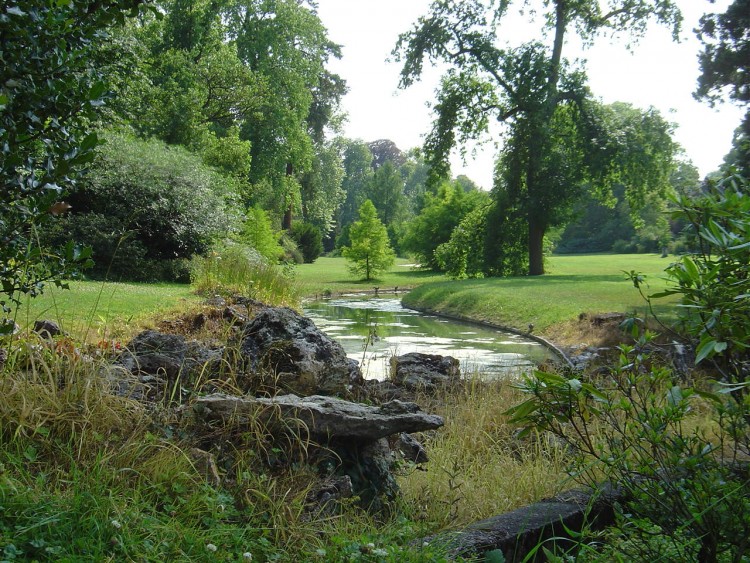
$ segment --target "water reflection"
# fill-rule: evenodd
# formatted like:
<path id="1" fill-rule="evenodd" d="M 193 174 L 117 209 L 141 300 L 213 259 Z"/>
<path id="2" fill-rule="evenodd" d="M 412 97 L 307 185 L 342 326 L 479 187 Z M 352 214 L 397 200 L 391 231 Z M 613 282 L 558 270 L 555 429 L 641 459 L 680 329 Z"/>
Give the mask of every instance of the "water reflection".
<path id="1" fill-rule="evenodd" d="M 328 335 L 342 344 L 349 357 L 359 361 L 366 378 L 384 379 L 387 375 L 391 356 L 414 352 L 449 355 L 459 358 L 464 373 L 481 372 L 494 376 L 516 375 L 547 359 L 555 358 L 545 346 L 514 334 L 423 314 L 402 307 L 398 298 L 379 298 L 355 296 L 310 302 L 304 306 L 304 312 Z"/>

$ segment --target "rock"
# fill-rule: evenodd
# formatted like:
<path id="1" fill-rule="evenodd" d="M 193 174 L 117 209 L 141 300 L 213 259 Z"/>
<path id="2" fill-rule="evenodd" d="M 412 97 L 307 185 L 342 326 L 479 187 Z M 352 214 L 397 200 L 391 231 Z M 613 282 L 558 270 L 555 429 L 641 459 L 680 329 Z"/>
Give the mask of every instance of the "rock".
<path id="1" fill-rule="evenodd" d="M 391 361 L 391 372 L 394 383 L 410 390 L 434 390 L 440 387 L 455 384 L 460 380 L 460 369 L 458 360 L 450 356 L 446 356 L 417 353 L 411 353 L 394 357 Z"/>
<path id="2" fill-rule="evenodd" d="M 347 440 L 365 443 L 403 432 L 409 433 L 440 428 L 444 423 L 441 417 L 422 412 L 416 404 L 394 400 L 379 407 L 350 402 L 342 399 L 324 396 L 312 396 L 301 398 L 292 394 L 268 398 L 246 398 L 222 394 L 213 394 L 199 398 L 194 405 L 195 412 L 206 421 L 226 421 L 237 420 L 241 422 L 258 417 L 268 423 L 273 423 L 275 419 L 284 418 L 286 425 L 293 421 L 312 435 L 330 440 Z"/>
<path id="3" fill-rule="evenodd" d="M 341 500 L 350 498 L 354 495 L 352 481 L 350 475 L 344 475 L 340 476 L 333 476 L 315 485 L 306 496 L 305 501 L 307 511 L 318 517 L 332 516 L 336 513 Z"/>
<path id="4" fill-rule="evenodd" d="M 340 476 L 348 476 L 354 491 L 364 506 L 375 512 L 386 511 L 398 493 L 398 486 L 391 471 L 395 458 L 385 438 L 390 435 L 438 428 L 443 425 L 443 418 L 422 412 L 416 404 L 393 401 L 379 407 L 355 403 L 332 397 L 314 396 L 301 398 L 295 395 L 287 395 L 270 398 L 245 398 L 221 394 L 215 394 L 199 398 L 193 406 L 193 410 L 199 420 L 203 419 L 214 432 L 217 424 L 263 424 L 274 436 L 294 431 L 303 436 L 310 436 L 329 457 L 327 463 Z"/>
<path id="5" fill-rule="evenodd" d="M 126 380 L 116 386 L 117 392 L 141 400 L 158 400 L 162 398 L 167 386 L 181 378 L 184 383 L 191 377 L 200 373 L 206 380 L 219 371 L 223 356 L 223 348 L 209 348 L 196 341 L 188 341 L 181 335 L 166 334 L 151 330 L 147 330 L 136 336 L 127 346 L 108 375 L 109 380 L 117 378 L 117 367 L 137 376 L 142 387 L 134 386 L 132 381 Z"/>
<path id="6" fill-rule="evenodd" d="M 63 334 L 63 332 L 59 325 L 55 322 L 50 320 L 38 320 L 34 322 L 33 331 L 40 335 L 42 338 L 50 339 Z"/>
<path id="7" fill-rule="evenodd" d="M 421 443 L 408 433 L 401 433 L 398 438 L 395 444 L 395 448 L 404 460 L 417 464 L 427 463 L 429 460 L 427 453 Z"/>
<path id="8" fill-rule="evenodd" d="M 132 373 L 159 374 L 171 379 L 176 379 L 184 364 L 188 348 L 186 340 L 183 336 L 161 333 L 156 331 L 148 330 L 137 335 L 131 342 L 126 345 L 126 349 L 119 359 L 119 363 Z"/>
<path id="9" fill-rule="evenodd" d="M 341 345 L 335 342 L 317 328 L 312 321 L 287 308 L 266 308 L 258 313 L 256 317 L 244 328 L 241 346 L 241 352 L 246 359 L 252 371 L 262 371 L 273 374 L 277 387 L 286 391 L 302 395 L 320 394 L 346 396 L 356 387 L 363 384 L 361 371 L 356 361 L 349 359 Z"/>
<path id="10" fill-rule="evenodd" d="M 235 306 L 227 306 L 222 313 L 222 318 L 228 322 L 232 325 L 242 327 L 246 325 L 249 321 L 249 317 L 246 313 L 241 311 Z"/>

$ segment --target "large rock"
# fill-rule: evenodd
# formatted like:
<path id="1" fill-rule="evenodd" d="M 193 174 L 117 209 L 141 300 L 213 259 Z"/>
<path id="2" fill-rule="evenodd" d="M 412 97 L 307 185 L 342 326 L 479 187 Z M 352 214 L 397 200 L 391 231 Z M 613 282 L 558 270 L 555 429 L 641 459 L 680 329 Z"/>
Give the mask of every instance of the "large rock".
<path id="1" fill-rule="evenodd" d="M 346 401 L 335 397 L 311 396 L 302 398 L 292 394 L 268 398 L 253 398 L 219 394 L 212 394 L 198 399 L 194 407 L 195 412 L 206 421 L 237 421 L 241 423 L 245 420 L 259 418 L 272 424 L 275 420 L 283 419 L 286 425 L 295 421 L 312 435 L 330 440 L 354 441 L 360 444 L 373 442 L 393 434 L 408 433 L 440 428 L 444 423 L 441 417 L 422 412 L 416 404 L 394 400 L 379 407 Z"/>
<path id="2" fill-rule="evenodd" d="M 450 356 L 446 356 L 418 353 L 410 353 L 400 356 L 392 357 L 391 368 L 392 378 L 395 384 L 410 390 L 433 390 L 437 388 L 457 383 L 460 378 L 460 368 L 458 360 Z"/>
<path id="3" fill-rule="evenodd" d="M 317 328 L 312 321 L 287 308 L 268 308 L 263 310 L 244 328 L 240 352 L 248 359 L 250 370 L 272 374 L 277 387 L 291 393 L 302 395 L 320 394 L 345 396 L 363 383 L 361 371 L 356 361 L 349 359 L 341 345 L 331 339 Z"/>
<path id="4" fill-rule="evenodd" d="M 223 355 L 223 348 L 209 348 L 196 341 L 188 341 L 183 336 L 148 330 L 141 333 L 128 343 L 115 364 L 108 371 L 108 378 L 114 382 L 118 381 L 116 388 L 118 393 L 142 400 L 161 400 L 168 386 L 180 380 L 185 384 L 194 376 L 200 373 L 205 375 L 218 373 Z M 117 372 L 123 371 L 136 376 L 135 380 Z"/>
<path id="5" fill-rule="evenodd" d="M 377 512 L 387 511 L 398 494 L 398 486 L 391 469 L 396 459 L 385 437 L 395 434 L 435 429 L 443 425 L 442 417 L 421 412 L 417 405 L 395 400 L 378 407 L 355 403 L 332 397 L 314 396 L 301 398 L 295 395 L 287 395 L 270 398 L 254 398 L 216 394 L 199 398 L 192 407 L 197 417 L 208 423 L 212 429 L 221 424 L 263 423 L 274 434 L 297 432 L 305 436 L 310 435 L 325 453 L 321 455 L 329 460 L 321 463 L 329 471 L 335 467 L 335 475 L 348 477 L 354 492 L 365 507 Z"/>

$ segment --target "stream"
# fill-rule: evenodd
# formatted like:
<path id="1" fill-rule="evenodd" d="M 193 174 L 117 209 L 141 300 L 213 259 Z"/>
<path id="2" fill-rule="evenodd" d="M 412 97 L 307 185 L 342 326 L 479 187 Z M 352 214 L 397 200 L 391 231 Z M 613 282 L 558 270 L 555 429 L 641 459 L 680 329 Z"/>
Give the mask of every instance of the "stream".
<path id="1" fill-rule="evenodd" d="M 303 307 L 304 313 L 324 332 L 343 346 L 348 356 L 359 362 L 365 378 L 382 380 L 388 376 L 391 356 L 415 352 L 453 356 L 460 360 L 463 375 L 481 374 L 485 377 L 517 377 L 546 359 L 555 359 L 555 355 L 546 347 L 537 342 L 515 334 L 474 324 L 450 320 L 404 308 L 397 297 L 375 298 L 371 296 L 345 296 L 338 298 L 308 302 Z"/>

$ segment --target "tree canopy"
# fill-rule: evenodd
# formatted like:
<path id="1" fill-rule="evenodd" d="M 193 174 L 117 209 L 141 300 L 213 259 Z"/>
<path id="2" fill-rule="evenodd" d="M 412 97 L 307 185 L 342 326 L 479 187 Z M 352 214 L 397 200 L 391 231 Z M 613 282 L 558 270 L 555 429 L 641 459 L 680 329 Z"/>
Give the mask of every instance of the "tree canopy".
<path id="1" fill-rule="evenodd" d="M 532 7 L 540 16 L 544 29 L 553 38 L 550 44 L 532 41 L 516 46 L 499 46 L 504 18 L 512 2 L 488 3 L 476 0 L 457 3 L 444 0 L 435 0 L 428 15 L 420 18 L 412 30 L 400 36 L 394 55 L 402 63 L 401 86 L 406 88 L 421 76 L 425 61 L 448 63 L 449 69 L 443 77 L 436 104 L 434 125 L 424 144 L 433 181 L 447 174 L 450 151 L 454 146 L 487 133 L 492 119 L 506 125 L 506 137 L 495 187 L 497 205 L 509 206 L 525 218 L 527 232 L 519 234 L 528 244 L 529 274 L 543 274 L 543 237 L 548 228 L 562 220 L 584 186 L 594 184 L 605 186 L 615 177 L 632 176 L 633 169 L 620 168 L 602 118 L 587 88 L 583 71 L 570 64 L 562 55 L 566 33 L 577 32 L 589 45 L 598 35 L 628 32 L 634 39 L 642 35 L 651 19 L 671 26 L 675 35 L 679 30 L 681 15 L 674 2 L 667 0 L 611 0 L 604 5 L 596 0 L 532 2 Z M 643 183 L 627 186 L 635 192 L 644 189 Z"/>

